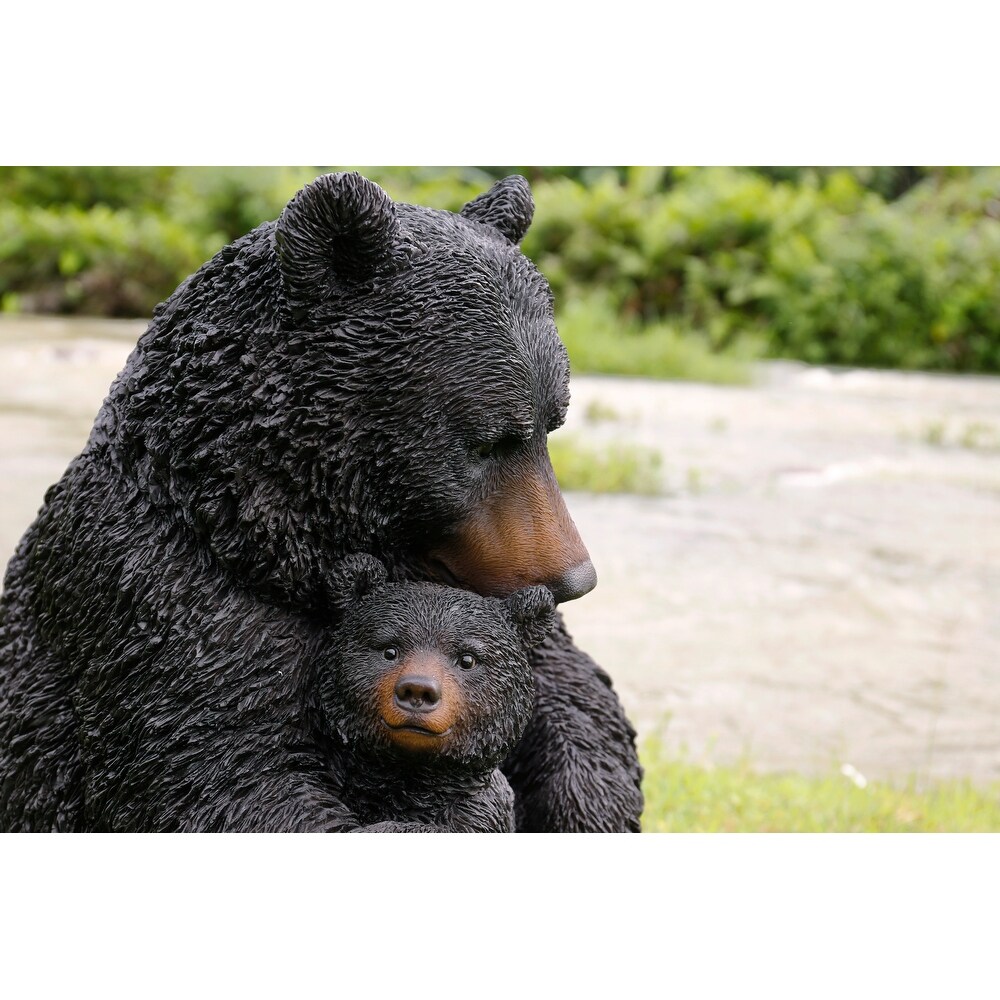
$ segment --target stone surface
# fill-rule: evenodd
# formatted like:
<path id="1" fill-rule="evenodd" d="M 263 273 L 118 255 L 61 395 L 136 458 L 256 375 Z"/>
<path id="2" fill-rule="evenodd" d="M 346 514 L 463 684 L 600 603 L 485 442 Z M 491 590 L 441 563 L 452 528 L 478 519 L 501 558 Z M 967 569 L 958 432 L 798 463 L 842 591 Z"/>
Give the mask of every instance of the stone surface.
<path id="1" fill-rule="evenodd" d="M 661 450 L 668 495 L 661 499 L 572 496 L 570 507 L 595 560 L 601 582 L 595 592 L 564 610 L 577 642 L 610 670 L 640 732 L 661 732 L 671 747 L 687 749 L 696 759 L 731 759 L 747 753 L 758 767 L 826 772 L 847 762 L 867 776 L 927 779 L 953 775 L 1000 780 L 1000 379 L 943 377 L 861 371 L 835 372 L 785 364 L 765 366 L 758 386 L 744 389 L 604 379 L 577 379 L 567 430 L 585 440 L 634 440 Z M 621 418 L 588 425 L 585 414 L 595 401 Z"/>

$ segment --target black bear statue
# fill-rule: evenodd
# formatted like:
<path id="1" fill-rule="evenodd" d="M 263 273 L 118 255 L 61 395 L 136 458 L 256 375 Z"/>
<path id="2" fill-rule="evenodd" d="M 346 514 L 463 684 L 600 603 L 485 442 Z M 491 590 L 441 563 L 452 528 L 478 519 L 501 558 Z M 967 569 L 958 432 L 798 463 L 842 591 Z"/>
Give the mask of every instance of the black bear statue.
<path id="1" fill-rule="evenodd" d="M 294 196 L 280 215 L 220 251 L 161 305 L 111 388 L 84 448 L 52 488 L 9 563 L 0 610 L 0 831 L 341 831 L 356 823 L 332 771 L 317 681 L 333 607 L 337 563 L 353 552 L 367 552 L 383 562 L 391 580 L 431 581 L 497 598 L 543 584 L 559 603 L 582 596 L 596 584 L 594 568 L 559 491 L 547 453 L 546 435 L 563 422 L 569 400 L 569 364 L 555 325 L 550 287 L 518 246 L 532 218 L 534 205 L 525 179 L 507 176 L 457 214 L 394 202 L 380 187 L 355 173 L 322 175 Z M 638 831 L 643 799 L 633 731 L 604 671 L 576 647 L 561 623 L 531 655 L 535 710 L 504 770 L 514 793 L 518 831 Z"/>

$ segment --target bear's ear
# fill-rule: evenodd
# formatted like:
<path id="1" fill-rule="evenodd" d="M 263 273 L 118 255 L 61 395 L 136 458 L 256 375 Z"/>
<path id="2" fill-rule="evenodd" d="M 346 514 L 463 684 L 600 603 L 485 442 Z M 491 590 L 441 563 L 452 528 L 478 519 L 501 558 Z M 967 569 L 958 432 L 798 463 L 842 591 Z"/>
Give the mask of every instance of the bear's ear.
<path id="1" fill-rule="evenodd" d="M 526 649 L 531 649 L 541 644 L 553 630 L 557 624 L 554 598 L 551 592 L 545 586 L 532 586 L 518 591 L 508 596 L 504 602 L 510 619 L 519 633 Z"/>
<path id="2" fill-rule="evenodd" d="M 465 218 L 494 227 L 513 244 L 519 244 L 527 232 L 533 218 L 534 204 L 528 181 L 520 175 L 511 175 L 496 182 L 490 190 L 465 205 L 460 214 Z"/>
<path id="3" fill-rule="evenodd" d="M 329 592 L 333 609 L 339 618 L 355 606 L 361 598 L 379 589 L 387 581 L 387 573 L 384 565 L 377 559 L 367 554 L 358 553 L 346 557 L 335 564 L 332 568 L 329 581 Z"/>
<path id="4" fill-rule="evenodd" d="M 391 252 L 399 227 L 393 202 L 379 186 L 356 173 L 339 173 L 321 176 L 298 192 L 285 207 L 276 225 L 275 236 L 280 267 L 288 303 L 293 310 L 326 300 L 338 281 L 358 281 L 369 277 Z"/>

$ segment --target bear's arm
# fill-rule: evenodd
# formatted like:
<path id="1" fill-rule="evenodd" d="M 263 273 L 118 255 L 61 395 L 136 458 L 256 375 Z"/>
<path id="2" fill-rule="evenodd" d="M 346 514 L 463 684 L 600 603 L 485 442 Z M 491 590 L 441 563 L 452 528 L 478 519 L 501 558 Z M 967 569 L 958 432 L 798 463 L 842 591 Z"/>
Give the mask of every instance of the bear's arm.
<path id="1" fill-rule="evenodd" d="M 159 575 L 144 571 L 132 588 L 120 590 L 121 610 L 113 616 L 95 599 L 93 607 L 104 619 L 86 661 L 80 664 L 74 706 L 85 761 L 83 829 L 121 831 L 317 832 L 351 830 L 359 821 L 341 798 L 339 776 L 331 770 L 313 679 L 317 657 L 328 637 L 307 620 L 262 602 L 205 566 L 163 558 Z M 156 551 L 136 558 L 143 570 Z"/>
<path id="2" fill-rule="evenodd" d="M 426 822 L 410 820 L 391 820 L 357 827 L 351 832 L 408 833 L 496 833 L 514 832 L 514 795 L 509 783 L 500 770 L 492 772 L 487 786 L 471 794 L 461 795 L 456 801 L 431 815 Z"/>
<path id="3" fill-rule="evenodd" d="M 537 683 L 535 711 L 518 747 L 503 767 L 515 792 L 517 830 L 539 832 L 638 832 L 643 801 L 640 785 L 642 774 L 635 747 L 635 731 L 627 720 L 607 674 L 589 656 L 575 647 L 560 616 L 559 628 L 530 655 Z"/>
<path id="4" fill-rule="evenodd" d="M 383 821 L 377 823 L 361 826 L 357 826 L 346 832 L 359 833 L 433 833 L 450 832 L 440 826 L 412 821 Z"/>
<path id="5" fill-rule="evenodd" d="M 452 832 L 473 833 L 498 833 L 513 832 L 515 824 L 515 802 L 513 790 L 502 772 L 498 770 L 491 774 L 489 784 L 479 792 L 462 798 L 443 813 L 439 821 L 444 828 Z"/>
<path id="6" fill-rule="evenodd" d="M 339 832 L 354 829 L 359 821 L 343 801 L 320 747 L 313 745 L 292 714 L 290 702 L 272 689 L 274 700 L 260 707 L 226 703 L 225 696 L 206 688 L 193 690 L 180 706 L 168 696 L 145 708 L 141 716 L 132 716 L 121 730 L 106 726 L 102 735 L 108 752 L 94 756 L 87 789 L 87 830 L 197 832 Z M 169 723 L 157 732 L 156 722 Z"/>

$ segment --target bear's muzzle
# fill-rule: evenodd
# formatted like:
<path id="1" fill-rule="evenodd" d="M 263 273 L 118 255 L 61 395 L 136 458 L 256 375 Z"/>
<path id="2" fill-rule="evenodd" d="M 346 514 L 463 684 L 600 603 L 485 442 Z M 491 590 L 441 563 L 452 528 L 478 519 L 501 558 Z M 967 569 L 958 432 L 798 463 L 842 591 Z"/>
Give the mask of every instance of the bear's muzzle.
<path id="1" fill-rule="evenodd" d="M 597 586 L 597 575 L 587 550 L 567 509 L 549 460 L 545 458 L 507 480 L 503 486 L 453 529 L 444 543 L 430 553 L 431 559 L 443 566 L 447 581 L 488 596 L 506 596 L 521 588 L 540 584 L 550 588 L 557 603 L 579 598 Z"/>

